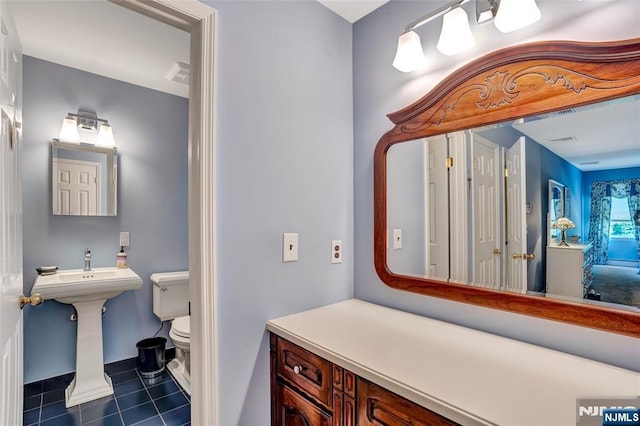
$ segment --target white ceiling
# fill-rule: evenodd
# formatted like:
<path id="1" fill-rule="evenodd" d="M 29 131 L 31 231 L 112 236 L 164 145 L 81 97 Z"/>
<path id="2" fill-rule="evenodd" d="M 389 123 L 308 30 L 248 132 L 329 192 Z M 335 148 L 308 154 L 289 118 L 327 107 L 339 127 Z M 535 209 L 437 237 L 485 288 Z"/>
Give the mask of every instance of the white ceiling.
<path id="1" fill-rule="evenodd" d="M 583 171 L 604 170 L 640 166 L 640 96 L 626 98 L 602 103 L 595 107 L 590 106 L 566 110 L 561 114 L 555 113 L 541 119 L 513 125 L 513 127 L 536 141 Z"/>
<path id="2" fill-rule="evenodd" d="M 24 54 L 30 56 L 122 81 L 188 98 L 188 85 L 170 81 L 165 77 L 176 61 L 189 64 L 189 35 L 182 31 L 146 17 L 104 0 L 14 0 L 8 2 L 22 45 Z M 350 22 L 354 22 L 389 0 L 317 0 Z"/>
<path id="3" fill-rule="evenodd" d="M 390 0 L 317 0 L 322 4 L 348 21 L 353 23 L 389 1 Z"/>
<path id="4" fill-rule="evenodd" d="M 164 77 L 176 61 L 189 63 L 190 34 L 103 0 L 27 0 L 8 2 L 22 45 L 24 54 L 85 71 L 188 98 L 188 85 L 170 81 Z"/>
<path id="5" fill-rule="evenodd" d="M 188 98 L 188 86 L 168 80 L 165 76 L 176 61 L 189 63 L 189 35 L 182 31 L 143 16 L 104 0 L 22 0 L 8 2 L 22 43 L 24 54 L 123 81 Z M 558 115 L 513 126 L 585 171 L 640 165 L 640 104 L 637 99 L 633 102 L 610 102 L 609 107 L 600 109 L 580 108 L 569 114 Z M 317 0 L 350 22 L 354 22 L 384 4 L 389 0 Z M 569 137 L 573 140 L 561 142 L 551 140 Z"/>

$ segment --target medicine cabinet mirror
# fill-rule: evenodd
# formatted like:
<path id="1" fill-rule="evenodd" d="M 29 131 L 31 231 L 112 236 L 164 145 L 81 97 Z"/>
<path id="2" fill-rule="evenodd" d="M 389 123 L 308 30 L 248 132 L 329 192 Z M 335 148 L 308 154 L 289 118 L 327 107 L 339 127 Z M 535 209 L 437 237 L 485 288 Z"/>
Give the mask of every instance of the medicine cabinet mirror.
<path id="1" fill-rule="evenodd" d="M 52 195 L 53 215 L 78 216 L 117 216 L 117 147 L 109 148 L 80 143 L 72 143 L 54 140 L 51 145 Z"/>
<path id="2" fill-rule="evenodd" d="M 558 243 L 559 231 L 549 229 L 555 219 L 571 214 L 577 228 L 568 231 L 573 241 L 589 239 L 590 180 L 594 165 L 585 160 L 589 150 L 604 146 L 607 154 L 619 150 L 620 158 L 632 161 L 621 166 L 604 153 L 597 159 L 603 163 L 612 161 L 602 175 L 623 176 L 640 171 L 640 130 L 637 125 L 640 112 L 640 39 L 606 43 L 538 42 L 499 50 L 476 60 L 453 73 L 415 104 L 388 116 L 396 126 L 379 140 L 374 157 L 374 262 L 380 279 L 393 288 L 640 337 L 640 299 L 634 296 L 617 304 L 585 297 L 568 298 L 546 292 L 546 246 Z M 605 133 L 593 146 L 580 145 L 583 127 L 594 124 Z M 612 141 L 615 126 L 629 128 L 632 133 L 621 137 L 628 145 L 625 149 Z M 640 200 L 640 175 L 633 177 L 630 193 Z M 638 276 L 637 289 L 640 298 L 637 251 L 634 274 Z M 581 125 L 575 121 L 579 116 L 587 120 Z"/>

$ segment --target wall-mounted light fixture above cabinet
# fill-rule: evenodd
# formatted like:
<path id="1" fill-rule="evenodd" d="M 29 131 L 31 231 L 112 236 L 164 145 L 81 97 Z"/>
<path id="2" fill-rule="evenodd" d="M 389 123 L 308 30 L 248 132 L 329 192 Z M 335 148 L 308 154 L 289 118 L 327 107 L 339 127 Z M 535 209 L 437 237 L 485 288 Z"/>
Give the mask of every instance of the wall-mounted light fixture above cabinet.
<path id="1" fill-rule="evenodd" d="M 446 55 L 455 55 L 475 46 L 475 41 L 470 27 L 467 13 L 461 6 L 471 0 L 454 0 L 407 25 L 399 38 L 396 54 L 392 65 L 400 71 L 405 72 L 413 71 L 424 65 L 426 61 L 419 36 L 414 30 L 431 21 L 443 16 L 443 21 L 440 36 L 436 45 L 437 50 Z M 476 22 L 480 24 L 493 20 L 498 30 L 504 33 L 514 31 L 534 23 L 540 19 L 541 14 L 534 0 L 475 0 Z"/>
<path id="2" fill-rule="evenodd" d="M 115 141 L 113 135 L 112 127 L 106 119 L 101 119 L 95 113 L 79 110 L 77 114 L 73 113 L 68 113 L 63 122 L 59 135 L 60 141 L 84 143 L 109 147 L 115 147 Z"/>

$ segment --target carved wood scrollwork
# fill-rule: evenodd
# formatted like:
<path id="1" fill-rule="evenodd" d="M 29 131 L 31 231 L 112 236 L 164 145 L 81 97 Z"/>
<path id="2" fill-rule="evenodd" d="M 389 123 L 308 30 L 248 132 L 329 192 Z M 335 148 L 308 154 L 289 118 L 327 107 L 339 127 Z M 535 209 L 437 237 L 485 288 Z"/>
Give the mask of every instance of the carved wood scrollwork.
<path id="1" fill-rule="evenodd" d="M 386 247 L 387 221 L 386 174 L 386 153 L 392 145 L 409 140 L 498 123 L 519 118 L 552 112 L 640 93 L 640 38 L 615 42 L 587 43 L 562 41 L 533 43 L 506 48 L 486 55 L 468 64 L 446 78 L 424 97 L 408 107 L 387 116 L 396 125 L 379 140 L 374 155 L 374 258 L 376 271 L 383 282 L 394 288 L 442 298 L 585 326 L 640 338 L 640 314 L 606 307 L 492 290 L 430 279 L 395 274 L 387 268 Z"/>

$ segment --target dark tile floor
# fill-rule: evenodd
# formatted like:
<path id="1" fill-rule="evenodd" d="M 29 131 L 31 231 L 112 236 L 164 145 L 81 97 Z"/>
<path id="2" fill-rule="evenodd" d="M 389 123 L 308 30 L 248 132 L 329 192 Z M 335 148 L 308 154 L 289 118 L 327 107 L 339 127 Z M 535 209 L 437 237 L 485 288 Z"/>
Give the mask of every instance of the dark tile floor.
<path id="1" fill-rule="evenodd" d="M 25 385 L 24 408 L 24 426 L 34 425 L 47 426 L 85 425 L 90 426 L 133 425 L 174 426 L 190 425 L 190 398 L 166 371 L 160 376 L 153 379 L 143 379 L 135 367 L 135 358 L 105 365 L 105 372 L 111 377 L 114 388 L 114 395 L 85 403 L 69 408 L 65 408 L 65 390 L 74 375 L 70 374 Z"/>

